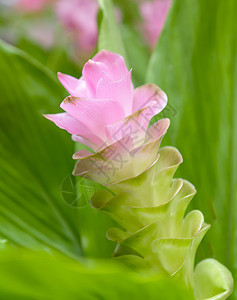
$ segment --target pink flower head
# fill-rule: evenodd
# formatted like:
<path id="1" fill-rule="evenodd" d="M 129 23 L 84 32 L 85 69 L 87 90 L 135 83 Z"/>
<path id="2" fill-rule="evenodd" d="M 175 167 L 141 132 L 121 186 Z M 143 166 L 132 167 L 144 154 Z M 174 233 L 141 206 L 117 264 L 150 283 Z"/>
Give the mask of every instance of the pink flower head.
<path id="1" fill-rule="evenodd" d="M 65 28 L 73 34 L 77 43 L 79 44 L 80 50 L 86 53 L 91 52 L 95 46 L 97 41 L 97 20 L 98 4 L 96 0 L 59 0 L 56 4 L 56 12 L 58 16 Z"/>
<path id="2" fill-rule="evenodd" d="M 155 0 L 151 1 L 148 1 L 144 2 L 140 5 L 140 9 L 141 15 L 144 21 L 143 24 L 144 33 L 148 43 L 149 43 L 151 47 L 154 47 L 156 43 L 158 38 L 160 35 L 164 25 L 168 13 L 172 2 L 172 0 Z"/>
<path id="3" fill-rule="evenodd" d="M 28 12 L 35 12 L 42 11 L 44 8 L 47 2 L 49 2 L 49 0 L 20 0 L 16 3 L 16 7 L 21 10 Z"/>
<path id="4" fill-rule="evenodd" d="M 152 117 L 160 112 L 167 105 L 167 98 L 164 92 L 159 89 L 156 85 L 152 84 L 144 85 L 134 89 L 131 79 L 131 70 L 129 71 L 122 56 L 105 50 L 102 50 L 84 65 L 81 78 L 77 79 L 65 74 L 58 73 L 59 79 L 70 95 L 61 104 L 61 108 L 66 112 L 57 114 L 46 115 L 46 118 L 52 121 L 59 127 L 68 131 L 72 136 L 73 140 L 80 142 L 92 149 L 96 154 L 83 150 L 74 154 L 74 158 L 80 160 L 75 169 L 73 174 L 84 176 L 100 182 L 100 177 L 95 174 L 107 160 L 111 162 L 112 157 L 116 155 L 121 156 L 128 162 L 127 167 L 139 157 L 142 163 L 145 157 L 146 163 L 139 167 L 139 163 L 131 170 L 125 172 L 126 167 L 121 171 L 124 176 L 129 176 L 133 173 L 137 174 L 153 163 L 157 153 L 157 148 L 169 125 L 169 121 L 166 119 L 161 120 L 147 131 L 148 126 Z M 116 180 L 118 172 L 116 176 L 110 176 L 110 180 Z M 149 150 L 150 152 L 144 153 Z"/>

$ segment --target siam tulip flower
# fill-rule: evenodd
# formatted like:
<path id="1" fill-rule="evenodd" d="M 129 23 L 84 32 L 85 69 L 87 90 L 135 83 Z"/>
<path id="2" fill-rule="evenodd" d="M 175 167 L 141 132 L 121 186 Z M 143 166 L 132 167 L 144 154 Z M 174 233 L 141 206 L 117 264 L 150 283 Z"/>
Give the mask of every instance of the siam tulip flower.
<path id="1" fill-rule="evenodd" d="M 26 27 L 25 30 L 25 31 L 30 38 L 34 41 L 41 45 L 43 48 L 48 49 L 54 46 L 55 40 L 55 32 L 56 34 L 55 27 L 51 25 L 53 24 L 50 22 L 46 22 L 48 21 L 43 22 L 39 20 L 35 20 L 31 22 L 31 26 Z"/>
<path id="2" fill-rule="evenodd" d="M 151 1 L 147 1 L 140 4 L 140 12 L 143 19 L 143 29 L 145 37 L 150 46 L 153 48 L 155 45 L 159 36 L 160 36 L 162 30 L 168 13 L 172 2 L 172 0 L 155 0 Z"/>
<path id="3" fill-rule="evenodd" d="M 203 214 L 198 210 L 190 211 L 187 215 L 185 213 L 190 202 L 196 193 L 195 187 L 186 180 L 173 178 L 177 169 L 182 162 L 182 156 L 175 147 L 164 147 L 159 150 L 157 162 L 139 175 L 107 185 L 107 190 L 97 190 L 91 201 L 91 206 L 109 215 L 117 223 L 117 227 L 110 228 L 106 234 L 108 239 L 118 243 L 112 256 L 119 261 L 142 270 L 146 269 L 153 273 L 167 274 L 183 282 L 194 295 L 194 299 L 212 300 L 217 299 L 227 299 L 233 290 L 233 279 L 229 270 L 213 258 L 204 260 L 194 267 L 196 251 L 201 241 L 211 226 L 205 223 Z M 205 285 L 208 281 L 208 293 Z M 148 150 L 147 156 L 151 155 Z"/>
<path id="4" fill-rule="evenodd" d="M 79 47 L 80 51 L 87 54 L 92 52 L 97 42 L 97 34 L 98 36 L 97 27 L 97 20 L 98 4 L 96 0 L 58 0 L 56 4 L 56 12 L 58 16 L 62 23 L 69 32 L 71 32 L 75 39 L 75 40 Z"/>
<path id="5" fill-rule="evenodd" d="M 99 10 L 98 0 L 58 0 L 55 5 L 56 9 L 56 14 L 68 33 L 71 33 L 74 42 L 79 50 L 80 57 L 82 60 L 87 59 L 95 47 L 97 42 L 98 37 L 97 18 L 97 14 Z M 120 11 L 116 7 L 115 12 L 115 16 L 119 24 L 121 21 L 121 15 Z"/>
<path id="6" fill-rule="evenodd" d="M 66 112 L 45 116 L 58 126 L 72 134 L 73 139 L 90 147 L 95 153 L 85 150 L 74 153 L 74 158 L 78 160 L 74 170 L 74 175 L 82 176 L 106 185 L 106 189 L 98 189 L 91 200 L 91 206 L 108 214 L 117 223 L 117 227 L 111 228 L 107 231 L 107 238 L 118 243 L 113 255 L 118 260 L 137 269 L 148 270 L 152 273 L 172 276 L 181 280 L 193 294 L 195 299 L 226 299 L 231 293 L 233 289 L 233 279 L 230 271 L 214 259 L 204 260 L 194 268 L 196 250 L 210 226 L 204 222 L 204 216 L 200 211 L 195 210 L 185 213 L 190 202 L 196 193 L 195 187 L 187 181 L 182 179 L 175 179 L 174 175 L 178 167 L 182 162 L 182 156 L 176 148 L 170 147 L 164 147 L 159 149 L 160 143 L 168 128 L 169 124 L 169 119 L 162 119 L 149 127 L 151 118 L 162 110 L 167 102 L 167 97 L 158 87 L 152 84 L 145 85 L 134 89 L 131 80 L 131 71 L 127 69 L 123 58 L 119 55 L 104 50 L 100 52 L 91 60 L 86 63 L 83 69 L 81 78 L 76 79 L 68 75 L 59 74 L 59 79 L 70 94 L 60 105 Z M 207 291 L 205 285 L 206 280 L 211 288 Z"/>
<path id="7" fill-rule="evenodd" d="M 124 59 L 120 55 L 104 50 L 96 55 L 84 65 L 81 78 L 77 79 L 67 75 L 59 73 L 58 76 L 60 81 L 70 94 L 61 104 L 61 108 L 66 112 L 57 114 L 46 115 L 47 118 L 52 121 L 59 127 L 66 130 L 71 134 L 74 141 L 80 142 L 90 148 L 94 153 L 85 150 L 75 153 L 73 159 L 79 159 L 74 171 L 75 175 L 82 175 L 88 178 L 103 182 L 105 179 L 100 173 L 106 174 L 109 182 L 120 180 L 125 176 L 131 177 L 137 175 L 142 172 L 156 161 L 159 144 L 169 125 L 169 120 L 165 118 L 152 126 L 147 130 L 151 118 L 163 110 L 167 103 L 167 98 L 164 92 L 159 89 L 156 85 L 152 84 L 144 85 L 134 89 L 131 79 L 131 71 L 127 69 Z M 149 157 L 145 154 L 149 151 Z"/>
<path id="8" fill-rule="evenodd" d="M 21 10 L 27 12 L 37 12 L 41 11 L 45 8 L 46 4 L 51 0 L 20 0 L 16 3 L 16 7 Z"/>

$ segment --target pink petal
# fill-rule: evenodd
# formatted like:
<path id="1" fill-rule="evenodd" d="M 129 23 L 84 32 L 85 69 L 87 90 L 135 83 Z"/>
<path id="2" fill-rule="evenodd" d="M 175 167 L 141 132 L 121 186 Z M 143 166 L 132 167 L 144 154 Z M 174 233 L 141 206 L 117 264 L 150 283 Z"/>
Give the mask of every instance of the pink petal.
<path id="1" fill-rule="evenodd" d="M 48 114 L 43 116 L 47 118 L 47 119 L 55 123 L 59 128 L 64 129 L 70 133 L 71 134 L 77 134 L 80 128 L 80 122 L 71 116 L 67 113 L 59 113 L 57 114 Z"/>
<path id="2" fill-rule="evenodd" d="M 90 90 L 93 97 L 95 97 L 97 85 L 100 79 L 108 82 L 119 81 L 125 77 L 128 73 L 124 60 L 120 55 L 105 50 L 101 50 L 92 60 L 89 60 L 84 66 L 82 72 L 83 77 L 87 84 Z"/>
<path id="3" fill-rule="evenodd" d="M 153 126 L 150 132 L 150 140 L 141 146 L 134 148 L 132 140 L 129 136 L 127 136 L 111 145 L 99 152 L 88 156 L 89 153 L 79 153 L 74 156 L 80 158 L 84 157 L 78 161 L 74 169 L 73 174 L 76 176 L 80 176 L 108 185 L 137 176 L 152 166 L 157 160 L 159 156 L 158 152 L 161 141 L 168 128 L 170 123 L 168 119 L 162 119 Z M 129 142 L 126 142 L 127 138 Z"/>
<path id="4" fill-rule="evenodd" d="M 69 75 L 68 75 L 58 72 L 58 78 L 61 83 L 69 93 L 72 96 L 77 97 L 81 97 L 90 98 L 91 96 L 89 92 L 89 90 L 83 78 L 77 79 Z"/>
<path id="5" fill-rule="evenodd" d="M 93 61 L 98 62 L 102 62 L 108 69 L 110 77 L 115 81 L 117 81 L 124 77 L 127 74 L 128 70 L 125 63 L 124 58 L 120 55 L 106 50 L 102 50 L 93 57 Z"/>
<path id="6" fill-rule="evenodd" d="M 153 0 L 155 1 L 151 1 L 143 2 L 140 7 L 140 11 L 142 16 L 144 20 L 144 26 L 145 36 L 150 45 L 153 46 L 155 45 L 159 36 L 160 35 L 166 20 L 167 15 L 169 11 L 172 1 L 170 0 Z"/>
<path id="7" fill-rule="evenodd" d="M 170 124 L 170 120 L 168 118 L 164 118 L 153 124 L 148 130 L 147 135 L 149 135 L 152 139 L 153 140 L 159 138 L 164 132 L 164 131 L 166 132 Z"/>
<path id="8" fill-rule="evenodd" d="M 44 115 L 45 117 L 56 124 L 59 128 L 64 129 L 69 132 L 69 133 L 75 135 L 73 134 L 79 135 L 85 139 L 90 141 L 90 147 L 92 144 L 94 148 L 97 147 L 103 143 L 100 138 L 93 133 L 93 132 L 88 129 L 88 127 L 67 113 L 60 113 L 58 114 L 50 114 Z M 79 142 L 81 142 L 86 145 L 87 145 L 87 143 L 83 143 L 83 139 Z"/>
<path id="9" fill-rule="evenodd" d="M 74 133 L 71 137 L 73 141 L 80 143 L 88 147 L 94 151 L 95 151 L 103 145 L 103 141 L 98 138 L 98 142 L 96 144 L 92 143 L 93 142 L 88 140 L 88 139 L 82 137 L 82 136 L 75 134 Z M 95 140 L 94 138 L 93 140 Z"/>
<path id="10" fill-rule="evenodd" d="M 59 80 L 66 90 L 72 95 L 75 90 L 78 84 L 78 79 L 75 78 L 69 75 L 68 75 L 58 72 L 57 75 Z"/>
<path id="11" fill-rule="evenodd" d="M 156 163 L 157 160 L 159 156 L 158 152 L 159 150 L 160 144 L 164 135 L 165 135 L 170 124 L 170 123 L 169 119 L 162 119 L 157 122 L 156 125 L 155 129 L 153 128 L 152 134 L 147 134 L 147 140 L 142 144 L 138 147 L 134 148 L 130 153 L 131 160 L 132 170 L 129 177 L 130 178 L 137 176 L 142 173 Z"/>
<path id="12" fill-rule="evenodd" d="M 79 47 L 81 58 L 81 52 L 83 55 L 87 54 L 88 56 L 95 46 L 97 41 L 97 22 L 98 2 L 95 0 L 56 0 L 55 3 L 55 8 L 58 18 L 71 35 L 75 40 Z"/>
<path id="13" fill-rule="evenodd" d="M 151 101 L 149 106 L 137 111 L 131 115 L 110 125 L 107 125 L 105 129 L 106 134 L 109 141 L 112 142 L 119 140 L 125 136 L 129 134 L 133 139 L 135 143 L 140 144 L 145 138 L 148 127 L 149 124 L 152 117 L 157 114 L 160 110 L 160 108 L 156 101 Z M 139 135 L 138 137 L 138 133 L 139 131 Z"/>
<path id="14" fill-rule="evenodd" d="M 87 84 L 90 90 L 92 95 L 95 96 L 96 92 L 96 88 L 99 81 L 99 80 L 103 79 L 107 81 L 112 82 L 112 78 L 110 77 L 108 73 L 109 73 L 107 68 L 103 63 L 99 62 L 94 62 L 93 60 L 89 60 L 84 66 L 82 72 L 83 77 Z"/>
<path id="15" fill-rule="evenodd" d="M 73 174 L 76 176 L 81 176 L 105 184 L 116 180 L 117 172 L 122 172 L 122 176 L 126 176 L 127 168 L 126 170 L 126 165 L 130 163 L 130 158 L 129 151 L 124 147 L 122 139 L 121 141 L 117 142 L 94 154 L 84 157 L 78 161 L 74 169 Z M 80 157 L 82 153 L 75 153 L 74 158 Z"/>
<path id="16" fill-rule="evenodd" d="M 110 100 L 96 100 L 98 99 L 91 100 L 71 97 L 67 97 L 61 104 L 61 108 L 63 109 L 76 119 L 86 126 L 92 132 L 97 136 L 104 140 L 106 138 L 105 131 L 105 125 L 107 125 L 122 118 L 124 114 L 122 108 L 119 104 L 114 101 Z"/>
<path id="17" fill-rule="evenodd" d="M 125 113 L 124 117 L 132 113 L 133 97 L 133 87 L 131 79 L 131 71 L 126 74 L 124 78 L 119 81 L 111 82 L 109 82 L 103 79 L 99 80 L 96 91 L 96 98 L 99 99 L 111 99 L 115 101 L 121 105 L 122 106 Z"/>
<path id="18" fill-rule="evenodd" d="M 16 3 L 15 7 L 28 12 L 37 12 L 42 11 L 47 3 L 47 0 L 20 0 Z"/>
<path id="19" fill-rule="evenodd" d="M 153 115 L 158 114 L 167 104 L 168 99 L 166 95 L 157 85 L 153 84 L 146 84 L 135 89 L 134 93 L 133 104 L 133 113 L 134 113 L 138 110 L 142 109 L 145 107 L 149 106 L 152 101 L 156 101 L 156 105 L 152 108 L 156 110 Z"/>
<path id="20" fill-rule="evenodd" d="M 90 151 L 83 149 L 84 150 L 80 150 L 75 153 L 74 152 L 73 159 L 79 159 L 87 157 L 93 155 Z"/>

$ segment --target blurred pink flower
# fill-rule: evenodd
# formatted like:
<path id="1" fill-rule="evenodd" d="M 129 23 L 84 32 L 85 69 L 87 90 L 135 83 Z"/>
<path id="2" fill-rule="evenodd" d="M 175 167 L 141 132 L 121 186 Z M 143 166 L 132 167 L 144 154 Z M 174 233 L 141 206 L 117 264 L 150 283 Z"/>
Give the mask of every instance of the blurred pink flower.
<path id="1" fill-rule="evenodd" d="M 134 89 L 131 79 L 131 69 L 129 72 L 126 66 L 123 57 L 115 53 L 103 50 L 96 55 L 84 65 L 81 78 L 77 79 L 65 74 L 58 73 L 59 80 L 70 94 L 61 104 L 61 108 L 66 111 L 64 113 L 45 115 L 45 117 L 52 121 L 59 127 L 66 130 L 71 134 L 74 141 L 80 142 L 93 150 L 97 154 L 93 154 L 89 151 L 83 150 L 74 154 L 74 159 L 84 160 L 80 163 L 79 172 L 77 164 L 74 174 L 84 176 L 99 181 L 99 177 L 97 176 L 98 168 L 93 167 L 94 160 L 101 168 L 107 160 L 111 157 L 111 151 L 115 154 L 124 156 L 132 163 L 136 158 L 136 167 L 131 168 L 125 172 L 127 174 L 140 172 L 140 167 L 144 170 L 148 165 L 152 164 L 157 156 L 157 150 L 161 139 L 169 125 L 169 121 L 166 119 L 161 120 L 147 131 L 148 126 L 152 117 L 162 111 L 167 103 L 167 98 L 166 94 L 153 84 L 144 85 Z M 94 168 L 94 172 L 88 175 L 90 170 Z M 111 174 L 109 178 L 115 180 Z M 142 164 L 145 158 L 146 164 Z M 140 161 L 137 161 L 138 156 Z"/>
<path id="2" fill-rule="evenodd" d="M 154 47 L 156 43 L 158 38 L 160 35 L 164 25 L 168 13 L 172 2 L 172 0 L 154 0 L 152 1 L 147 1 L 140 4 L 140 12 L 143 19 L 143 28 L 145 37 L 147 41 L 151 47 Z"/>
<path id="3" fill-rule="evenodd" d="M 72 33 L 82 52 L 89 53 L 93 50 L 96 44 L 97 40 L 97 20 L 98 4 L 96 0 L 58 0 L 56 3 L 56 12 L 58 16 L 62 23 L 68 31 Z"/>
<path id="4" fill-rule="evenodd" d="M 21 10 L 23 11 L 30 12 L 37 12 L 43 10 L 45 6 L 50 0 L 20 0 L 16 3 L 16 7 Z"/>
<path id="5" fill-rule="evenodd" d="M 25 31 L 30 38 L 34 41 L 39 44 L 44 48 L 46 49 L 54 46 L 55 40 L 55 32 L 56 32 L 55 28 L 51 22 L 46 22 L 48 21 L 42 22 L 41 20 L 35 19 L 37 20 L 31 21 L 31 26 L 27 26 L 25 29 Z"/>

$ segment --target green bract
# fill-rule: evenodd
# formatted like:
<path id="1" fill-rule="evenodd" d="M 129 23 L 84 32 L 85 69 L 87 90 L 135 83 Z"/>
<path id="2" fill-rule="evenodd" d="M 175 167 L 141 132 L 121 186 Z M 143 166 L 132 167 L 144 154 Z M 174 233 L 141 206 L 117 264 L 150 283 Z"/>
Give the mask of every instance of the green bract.
<path id="1" fill-rule="evenodd" d="M 200 263 L 194 273 L 194 262 L 197 248 L 210 226 L 204 222 L 203 214 L 198 210 L 194 210 L 185 215 L 185 211 L 196 192 L 195 187 L 186 180 L 173 178 L 176 170 L 182 162 L 182 156 L 176 148 L 170 147 L 164 147 L 159 150 L 159 158 L 156 164 L 138 176 L 107 186 L 111 192 L 102 189 L 96 193 L 91 202 L 93 207 L 101 210 L 110 215 L 117 223 L 119 227 L 108 229 L 107 234 L 108 239 L 119 242 L 114 252 L 114 257 L 138 267 L 148 269 L 155 272 L 165 273 L 183 280 L 187 287 L 195 291 L 195 299 L 225 299 L 231 294 L 233 286 L 232 276 L 228 270 L 215 260 L 207 260 Z M 206 280 L 210 281 L 211 289 L 203 289 L 203 284 Z"/>

